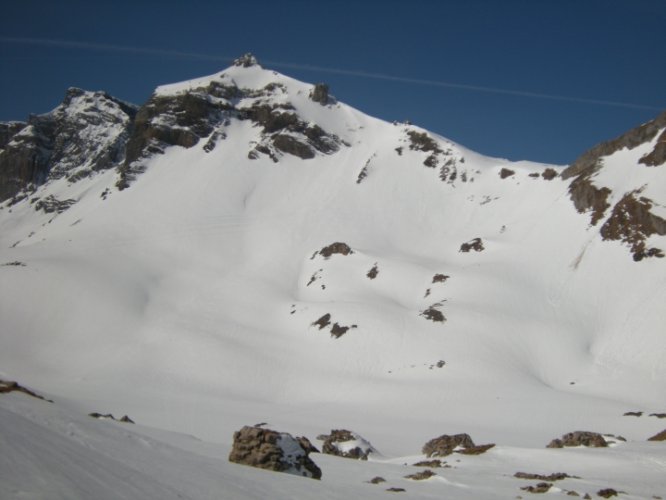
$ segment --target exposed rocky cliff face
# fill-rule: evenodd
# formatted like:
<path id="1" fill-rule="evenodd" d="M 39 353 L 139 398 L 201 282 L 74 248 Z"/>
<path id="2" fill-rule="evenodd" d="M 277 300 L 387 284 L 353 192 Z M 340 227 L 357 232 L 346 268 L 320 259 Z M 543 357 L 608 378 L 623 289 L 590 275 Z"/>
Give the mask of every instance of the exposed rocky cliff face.
<path id="1" fill-rule="evenodd" d="M 233 78 L 222 73 L 215 78 L 192 84 L 186 91 L 156 92 L 138 112 L 127 148 L 126 160 L 119 170 L 120 176 L 117 186 L 120 190 L 128 187 L 132 180 L 145 169 L 145 160 L 154 154 L 163 152 L 169 146 L 193 147 L 203 139 L 207 140 L 204 146 L 205 151 L 211 152 L 220 141 L 227 137 L 227 128 L 235 121 L 250 121 L 262 130 L 259 139 L 248 152 L 248 158 L 257 159 L 264 155 L 277 162 L 284 153 L 308 160 L 314 158 L 317 153 L 333 154 L 341 147 L 342 141 L 336 136 L 325 131 L 319 126 L 302 119 L 296 112 L 289 99 L 287 90 L 283 84 L 271 82 L 260 88 L 246 88 L 239 86 Z M 248 68 L 259 66 L 257 60 L 249 53 L 233 62 L 235 67 Z M 327 86 L 324 91 L 320 85 L 316 85 L 312 91 L 318 102 L 323 105 L 331 100 Z"/>
<path id="2" fill-rule="evenodd" d="M 114 98 L 103 92 L 89 92 L 76 88 L 69 88 L 61 105 L 49 113 L 30 116 L 27 123 L 16 123 L 3 124 L 0 128 L 0 201 L 15 197 L 22 199 L 37 186 L 49 180 L 66 177 L 72 183 L 95 172 L 117 166 L 124 157 L 129 128 L 136 113 L 136 108 Z"/>
<path id="3" fill-rule="evenodd" d="M 562 172 L 561 179 L 572 179 L 569 186 L 570 196 L 578 212 L 590 214 L 590 222 L 593 226 L 601 222 L 600 233 L 603 240 L 621 241 L 628 245 L 635 261 L 640 261 L 647 257 L 664 257 L 663 249 L 649 248 L 647 240 L 651 235 L 666 235 L 666 220 L 651 211 L 655 204 L 654 200 L 643 194 L 646 185 L 622 186 L 626 191 L 621 193 L 603 183 L 608 183 L 606 170 L 635 169 L 640 178 L 640 169 L 659 167 L 666 163 L 666 111 L 654 119 L 631 130 L 615 139 L 599 144 L 582 155 L 569 167 Z"/>

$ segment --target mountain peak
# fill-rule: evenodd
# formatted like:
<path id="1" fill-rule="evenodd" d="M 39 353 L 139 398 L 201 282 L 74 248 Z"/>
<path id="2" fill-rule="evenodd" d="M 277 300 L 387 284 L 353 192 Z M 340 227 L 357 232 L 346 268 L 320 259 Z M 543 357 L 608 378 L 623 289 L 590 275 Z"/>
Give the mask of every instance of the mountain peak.
<path id="1" fill-rule="evenodd" d="M 234 66 L 243 67 L 259 66 L 258 60 L 256 58 L 253 54 L 249 52 L 234 60 L 233 64 Z"/>

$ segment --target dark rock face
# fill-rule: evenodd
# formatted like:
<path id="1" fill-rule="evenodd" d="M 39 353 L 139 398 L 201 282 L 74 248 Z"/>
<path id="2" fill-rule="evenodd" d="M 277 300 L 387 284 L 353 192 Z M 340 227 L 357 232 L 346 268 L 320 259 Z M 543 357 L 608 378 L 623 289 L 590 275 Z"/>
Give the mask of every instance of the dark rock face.
<path id="1" fill-rule="evenodd" d="M 369 455 L 376 451 L 369 442 L 349 430 L 341 429 L 339 430 L 332 430 L 330 434 L 318 436 L 318 439 L 323 439 L 322 453 L 348 458 L 360 460 L 367 460 Z"/>
<path id="2" fill-rule="evenodd" d="M 558 172 L 555 169 L 551 168 L 546 168 L 541 174 L 544 179 L 549 181 L 553 179 L 558 176 Z"/>
<path id="3" fill-rule="evenodd" d="M 624 148 L 632 149 L 649 141 L 653 140 L 659 131 L 666 126 L 666 112 L 663 112 L 655 119 L 631 130 L 615 139 L 600 144 L 581 155 L 578 159 L 562 172 L 562 178 L 565 179 L 576 177 L 592 169 L 595 169 L 598 159 L 611 154 Z M 661 151 L 663 142 L 660 136 L 657 146 Z M 647 159 L 640 162 L 646 164 L 653 161 Z M 652 152 L 642 158 L 651 158 Z M 657 164 L 663 164 L 663 161 Z"/>
<path id="4" fill-rule="evenodd" d="M 576 431 L 564 435 L 559 439 L 552 440 L 547 446 L 547 448 L 557 448 L 581 446 L 592 447 L 607 447 L 608 445 L 602 434 L 585 431 Z"/>
<path id="5" fill-rule="evenodd" d="M 226 137 L 224 130 L 233 120 L 250 121 L 262 128 L 260 141 L 248 153 L 248 159 L 257 159 L 264 155 L 277 162 L 284 153 L 306 160 L 314 158 L 317 152 L 324 154 L 332 154 L 338 151 L 343 142 L 335 135 L 329 134 L 318 126 L 304 121 L 293 112 L 294 108 L 289 102 L 271 103 L 271 97 L 280 96 L 287 91 L 283 84 L 271 83 L 260 89 L 239 88 L 233 81 L 219 79 L 185 92 L 168 95 L 156 94 L 142 107 L 137 115 L 128 145 L 125 162 L 119 170 L 120 178 L 117 185 L 120 190 L 128 187 L 133 179 L 145 170 L 145 160 L 152 155 L 162 153 L 168 146 L 194 147 L 201 139 L 209 138 L 203 147 L 206 152 L 212 151 L 218 142 Z M 258 64 L 252 55 L 247 54 L 233 62 L 237 66 L 247 68 Z"/>
<path id="6" fill-rule="evenodd" d="M 47 180 L 67 177 L 70 182 L 75 182 L 97 171 L 113 168 L 121 163 L 124 157 L 129 128 L 136 113 L 136 108 L 114 98 L 103 92 L 88 92 L 75 88 L 69 88 L 62 104 L 50 113 L 30 116 L 26 124 L 4 124 L 0 129 L 0 143 L 5 142 L 0 154 L 0 201 L 16 196 L 22 191 L 30 191 Z"/>
<path id="7" fill-rule="evenodd" d="M 592 175 L 598 171 L 601 167 L 601 163 L 597 163 L 594 167 L 588 169 L 573 180 L 569 187 L 570 196 L 578 213 L 584 213 L 591 210 L 591 224 L 596 225 L 599 220 L 603 218 L 605 212 L 610 206 L 607 200 L 612 191 L 608 188 L 595 186 L 590 179 Z"/>
<path id="8" fill-rule="evenodd" d="M 581 213 L 590 212 L 591 224 L 595 225 L 607 216 L 608 208 L 612 211 L 599 231 L 603 240 L 621 240 L 629 246 L 635 261 L 639 261 L 647 257 L 662 257 L 664 253 L 662 249 L 646 247 L 645 239 L 653 234 L 666 235 L 666 221 L 650 212 L 653 201 L 643 197 L 639 197 L 640 189 L 624 195 L 618 203 L 612 207 L 609 202 L 611 191 L 608 187 L 595 185 L 593 181 L 596 173 L 603 168 L 603 158 L 625 148 L 631 150 L 655 139 L 660 132 L 653 149 L 638 160 L 638 164 L 627 168 L 642 168 L 659 166 L 666 163 L 666 131 L 662 131 L 666 125 L 666 111 L 655 119 L 631 130 L 616 139 L 602 143 L 583 154 L 569 167 L 564 170 L 561 175 L 562 179 L 572 179 L 569 186 L 569 194 L 577 211 Z"/>
<path id="9" fill-rule="evenodd" d="M 36 186 L 45 182 L 49 171 L 49 164 L 53 142 L 53 136 L 55 127 L 53 118 L 46 116 L 31 116 L 27 126 L 23 127 L 11 136 L 11 138 L 0 153 L 0 202 L 16 196 L 24 189 Z"/>
<path id="10" fill-rule="evenodd" d="M 639 160 L 639 162 L 647 166 L 656 166 L 663 165 L 666 161 L 666 130 L 660 135 L 655 147 L 652 152 L 648 153 Z"/>
<path id="11" fill-rule="evenodd" d="M 309 457 L 309 452 L 302 445 L 298 438 L 294 438 L 289 434 L 261 428 L 246 426 L 234 433 L 234 440 L 232 449 L 229 456 L 229 461 L 258 468 L 280 472 L 284 472 L 314 479 L 321 479 L 322 473 L 318 466 Z"/>
<path id="12" fill-rule="evenodd" d="M 618 492 L 612 488 L 604 488 L 606 489 L 599 490 L 597 493 L 598 496 L 605 498 L 610 498 L 614 496 L 618 496 Z"/>
<path id="13" fill-rule="evenodd" d="M 324 83 L 317 83 L 314 87 L 309 96 L 311 100 L 320 104 L 325 105 L 329 103 L 329 86 Z"/>
<path id="14" fill-rule="evenodd" d="M 119 168 L 120 178 L 117 184 L 118 189 L 124 189 L 143 169 L 140 161 L 156 153 L 162 153 L 169 146 L 180 146 L 189 148 L 197 144 L 200 139 L 209 136 L 213 131 L 213 122 L 222 119 L 222 112 L 226 106 L 218 106 L 207 93 L 194 91 L 172 96 L 153 96 L 137 113 L 127 147 L 124 164 Z M 212 90 L 219 90 L 217 86 L 212 86 Z"/>
<path id="15" fill-rule="evenodd" d="M 614 207 L 609 217 L 599 231 L 604 240 L 620 240 L 630 245 L 634 260 L 639 261 L 647 257 L 664 257 L 663 251 L 655 248 L 646 249 L 645 239 L 654 234 L 666 235 L 666 220 L 651 213 L 652 201 L 644 197 L 639 197 L 640 192 L 635 191 L 626 194 Z"/>
<path id="16" fill-rule="evenodd" d="M 309 159 L 314 158 L 315 154 L 310 146 L 289 135 L 280 134 L 273 137 L 272 141 L 275 148 L 281 151 L 303 159 Z"/>
<path id="17" fill-rule="evenodd" d="M 8 122 L 6 123 L 0 123 L 0 149 L 4 149 L 9 143 L 15 135 L 26 127 L 28 123 L 22 122 Z"/>

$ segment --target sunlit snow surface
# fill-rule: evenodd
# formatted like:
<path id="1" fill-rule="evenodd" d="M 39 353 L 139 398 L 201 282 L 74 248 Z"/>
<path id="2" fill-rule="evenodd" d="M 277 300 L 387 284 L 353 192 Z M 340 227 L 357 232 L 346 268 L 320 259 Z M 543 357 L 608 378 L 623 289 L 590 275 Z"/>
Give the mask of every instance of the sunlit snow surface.
<path id="1" fill-rule="evenodd" d="M 457 159 L 458 179 L 442 183 L 438 170 L 422 165 L 428 154 L 410 149 L 407 132 L 418 127 L 381 122 L 337 102 L 324 107 L 308 98 L 311 86 L 256 67 L 233 67 L 222 74 L 157 89 L 163 96 L 202 86 L 215 78 L 249 89 L 280 81 L 287 91 L 276 98 L 290 102 L 303 120 L 313 122 L 348 143 L 335 154 L 304 160 L 285 154 L 277 164 L 265 156 L 253 161 L 246 156 L 262 132 L 249 121 L 231 120 L 213 152 L 204 152 L 205 139 L 190 149 L 175 147 L 149 161 L 147 172 L 122 193 L 112 188 L 118 175 L 111 170 L 71 185 L 64 178 L 42 187 L 35 195 L 79 200 L 61 215 L 37 213 L 28 200 L 0 210 L 0 379 L 14 379 L 54 398 L 54 405 L 19 395 L 0 395 L 0 497 L 25 498 L 385 498 L 388 487 L 405 487 L 409 498 L 514 498 L 531 482 L 511 477 L 518 470 L 545 474 L 563 472 L 582 477 L 555 483 L 556 488 L 592 494 L 606 486 L 627 492 L 625 498 L 666 497 L 666 446 L 644 441 L 666 427 L 666 421 L 647 415 L 666 411 L 666 259 L 633 260 L 626 245 L 604 241 L 569 199 L 567 181 L 529 177 L 548 165 L 485 158 L 437 136 L 438 145 Z M 360 433 L 382 452 L 382 460 L 363 462 L 312 454 L 324 474 L 321 482 L 248 468 L 226 462 L 234 429 L 260 422 L 277 430 L 310 437 L 344 427 Z M 611 187 L 616 197 L 644 185 L 654 201 L 666 206 L 665 169 L 636 167 L 643 150 L 617 152 L 592 182 Z M 452 469 L 437 469 L 438 476 L 419 482 L 405 480 L 426 441 L 441 434 L 469 433 L 476 442 L 498 444 L 483 456 L 448 456 Z M 578 429 L 625 436 L 628 441 L 608 449 L 544 449 L 549 440 Z M 138 426 L 90 419 L 91 411 L 130 415 Z M 315 253 L 333 242 L 346 242 L 354 253 L 327 257 Z M 460 252 L 460 245 L 477 237 L 483 239 L 483 252 Z M 431 322 L 420 314 L 436 304 L 445 322 Z M 332 323 L 351 327 L 340 339 L 330 335 Z M 321 330 L 312 323 L 330 313 L 331 325 Z M 649 244 L 666 249 L 666 237 L 652 236 Z M 388 481 L 375 486 L 366 482 L 379 474 Z M 643 417 L 623 417 L 623 412 L 643 410 Z M 436 274 L 450 276 L 445 282 L 432 282 Z M 502 167 L 516 172 L 500 180 Z M 373 280 L 366 275 L 375 265 L 378 272 Z"/>

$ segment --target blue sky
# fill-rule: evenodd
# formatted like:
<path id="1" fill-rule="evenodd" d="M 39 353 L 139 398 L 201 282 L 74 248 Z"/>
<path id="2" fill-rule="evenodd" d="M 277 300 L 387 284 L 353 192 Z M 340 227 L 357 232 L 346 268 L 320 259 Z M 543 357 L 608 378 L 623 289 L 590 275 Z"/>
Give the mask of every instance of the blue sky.
<path id="1" fill-rule="evenodd" d="M 0 34 L 0 120 L 24 120 L 29 113 L 44 113 L 58 105 L 69 85 L 106 92 L 141 105 L 157 85 L 215 73 L 243 53 L 252 51 L 263 65 L 307 82 L 327 82 L 337 99 L 385 120 L 409 120 L 486 155 L 566 164 L 598 142 L 614 137 L 666 110 L 666 0 L 490 0 L 222 1 L 52 1 L 23 0 L 3 3 Z"/>

